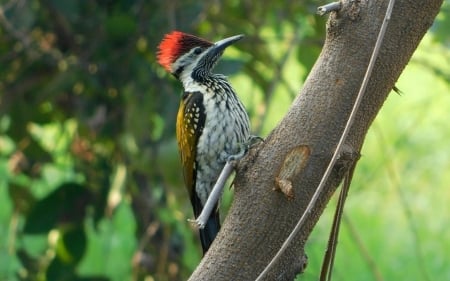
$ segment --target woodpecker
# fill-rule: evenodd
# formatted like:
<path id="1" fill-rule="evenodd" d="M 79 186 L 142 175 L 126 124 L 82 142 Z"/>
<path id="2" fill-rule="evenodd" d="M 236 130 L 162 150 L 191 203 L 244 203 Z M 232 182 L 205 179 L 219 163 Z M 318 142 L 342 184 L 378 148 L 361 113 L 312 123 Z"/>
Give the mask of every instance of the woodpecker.
<path id="1" fill-rule="evenodd" d="M 184 181 L 190 196 L 195 218 L 199 216 L 217 179 L 227 160 L 231 157 L 242 153 L 243 145 L 250 137 L 250 128 L 248 115 L 241 101 L 224 75 L 212 73 L 214 67 L 227 47 L 241 39 L 244 35 L 239 35 L 227 38 L 214 43 L 198 37 L 178 31 L 173 31 L 165 36 L 159 45 L 157 57 L 158 63 L 182 83 L 184 89 L 177 116 L 176 132 L 183 170 Z M 220 228 L 220 220 L 217 204 L 209 217 L 204 228 L 200 229 L 200 238 L 204 255 L 209 248 Z"/>

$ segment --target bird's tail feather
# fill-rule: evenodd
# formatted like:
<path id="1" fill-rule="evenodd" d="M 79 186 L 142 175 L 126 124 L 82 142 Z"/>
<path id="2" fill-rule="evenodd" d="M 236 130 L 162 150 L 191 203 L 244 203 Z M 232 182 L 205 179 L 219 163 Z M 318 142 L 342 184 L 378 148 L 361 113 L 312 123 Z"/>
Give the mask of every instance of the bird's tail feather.
<path id="1" fill-rule="evenodd" d="M 216 236 L 220 229 L 220 221 L 219 212 L 215 210 L 210 216 L 204 228 L 199 230 L 200 234 L 200 238 L 203 250 L 203 254 L 205 254 L 209 248 Z"/>

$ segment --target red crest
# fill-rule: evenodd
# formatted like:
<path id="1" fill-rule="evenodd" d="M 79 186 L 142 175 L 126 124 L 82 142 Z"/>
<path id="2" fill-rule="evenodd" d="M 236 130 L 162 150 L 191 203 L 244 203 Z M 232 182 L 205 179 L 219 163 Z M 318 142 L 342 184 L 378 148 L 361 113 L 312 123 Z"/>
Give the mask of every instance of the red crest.
<path id="1" fill-rule="evenodd" d="M 207 48 L 213 45 L 213 43 L 198 37 L 178 31 L 174 31 L 166 35 L 159 45 L 158 49 L 157 58 L 159 64 L 164 67 L 167 71 L 172 72 L 171 65 L 174 62 L 182 55 L 190 51 L 192 48 L 200 46 L 201 47 Z"/>

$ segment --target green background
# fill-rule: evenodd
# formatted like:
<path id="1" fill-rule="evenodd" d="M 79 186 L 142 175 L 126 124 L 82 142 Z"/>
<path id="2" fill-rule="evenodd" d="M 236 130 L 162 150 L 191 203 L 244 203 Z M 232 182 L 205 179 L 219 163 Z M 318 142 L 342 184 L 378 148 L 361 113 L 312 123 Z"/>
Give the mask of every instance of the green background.
<path id="1" fill-rule="evenodd" d="M 320 51 L 325 34 L 325 18 L 315 16 L 315 9 L 325 2 L 313 1 L 280 2 L 267 0 L 262 6 L 249 1 L 203 2 L 187 1 L 150 1 L 2 0 L 0 14 L 0 280 L 185 280 L 202 258 L 196 232 L 187 221 L 193 214 L 182 182 L 179 158 L 174 137 L 176 113 L 182 87 L 155 62 L 156 47 L 165 33 L 177 28 L 215 41 L 237 33 L 247 37 L 228 49 L 216 72 L 227 74 L 249 112 L 254 133 L 265 137 L 288 109 Z M 450 83 L 450 4 L 446 0 L 437 20 L 422 42 L 397 83 L 403 94 L 391 93 L 368 134 L 349 194 L 337 252 L 334 280 L 450 280 L 450 227 L 449 189 L 450 175 Z M 317 280 L 335 204 L 333 198 L 307 244 L 309 266 L 299 280 Z M 225 213 L 232 199 L 232 190 L 226 190 L 221 206 Z"/>

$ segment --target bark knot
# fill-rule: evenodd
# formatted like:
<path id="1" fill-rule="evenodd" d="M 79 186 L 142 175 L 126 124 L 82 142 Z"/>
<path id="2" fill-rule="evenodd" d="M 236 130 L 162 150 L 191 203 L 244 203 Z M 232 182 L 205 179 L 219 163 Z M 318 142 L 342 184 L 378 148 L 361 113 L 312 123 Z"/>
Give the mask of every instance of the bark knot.
<path id="1" fill-rule="evenodd" d="M 294 191 L 292 183 L 292 179 L 301 172 L 306 165 L 309 158 L 311 152 L 309 146 L 305 145 L 299 145 L 288 152 L 275 179 L 275 186 L 274 190 L 278 190 L 282 192 L 289 200 L 294 198 Z"/>

